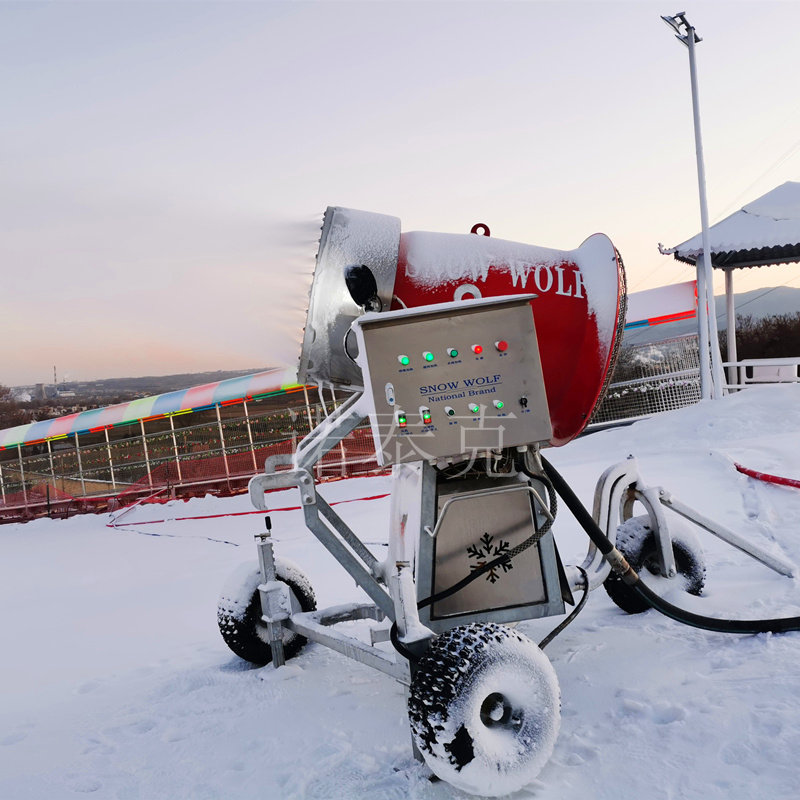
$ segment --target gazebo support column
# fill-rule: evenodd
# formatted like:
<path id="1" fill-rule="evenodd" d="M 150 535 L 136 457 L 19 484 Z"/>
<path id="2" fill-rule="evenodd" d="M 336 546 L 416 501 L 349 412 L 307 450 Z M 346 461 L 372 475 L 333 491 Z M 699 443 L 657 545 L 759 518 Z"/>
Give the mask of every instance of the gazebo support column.
<path id="1" fill-rule="evenodd" d="M 734 362 L 738 361 L 736 343 L 736 331 L 735 300 L 733 286 L 733 270 L 727 269 L 725 273 L 726 306 L 727 316 L 727 362 Z M 728 384 L 738 384 L 738 371 L 736 366 L 728 366 Z"/>

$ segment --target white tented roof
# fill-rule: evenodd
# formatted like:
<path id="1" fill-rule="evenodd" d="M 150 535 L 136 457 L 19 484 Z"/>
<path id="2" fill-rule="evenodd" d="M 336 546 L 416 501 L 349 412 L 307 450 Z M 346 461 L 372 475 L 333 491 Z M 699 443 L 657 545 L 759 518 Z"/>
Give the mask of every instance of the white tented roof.
<path id="1" fill-rule="evenodd" d="M 713 267 L 725 269 L 767 265 L 800 261 L 800 182 L 786 182 L 709 228 L 709 239 Z M 695 263 L 702 250 L 702 238 L 700 233 L 675 247 L 661 250 L 664 255 L 672 254 L 676 259 L 689 263 Z"/>

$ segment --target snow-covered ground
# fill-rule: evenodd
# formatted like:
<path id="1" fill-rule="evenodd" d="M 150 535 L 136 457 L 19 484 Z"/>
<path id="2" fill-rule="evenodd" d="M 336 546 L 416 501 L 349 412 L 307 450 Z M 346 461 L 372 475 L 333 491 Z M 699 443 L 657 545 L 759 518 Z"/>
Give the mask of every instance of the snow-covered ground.
<path id="1" fill-rule="evenodd" d="M 349 798 L 442 800 L 465 797 L 447 784 L 429 782 L 427 770 L 412 759 L 402 687 L 385 676 L 312 643 L 284 670 L 252 668 L 232 656 L 216 629 L 216 599 L 225 578 L 241 561 L 256 559 L 251 537 L 263 524 L 257 514 L 188 521 L 173 519 L 252 510 L 246 496 L 138 508 L 120 521 L 173 520 L 109 529 L 107 515 L 0 526 L 0 613 L 2 621 L 0 668 L 0 799 L 69 798 L 210 799 Z M 562 724 L 554 755 L 535 781 L 514 798 L 624 800 L 795 798 L 800 784 L 800 634 L 733 636 L 682 627 L 652 611 L 629 618 L 598 589 L 574 624 L 546 648 L 562 687 Z M 757 482 L 734 471 L 732 461 L 773 474 L 800 478 L 800 386 L 761 387 L 620 429 L 591 435 L 547 454 L 590 507 L 595 480 L 607 466 L 635 453 L 643 477 L 755 542 L 800 564 L 800 491 Z M 700 613 L 754 618 L 800 614 L 800 587 L 702 532 L 708 567 L 704 596 L 677 595 L 677 602 Z M 349 577 L 303 528 L 298 510 L 273 513 L 277 551 L 298 563 L 311 578 L 321 606 L 362 598 Z M 379 556 L 384 551 L 388 498 L 339 504 L 338 510 Z M 390 491 L 386 477 L 333 482 L 321 490 L 330 501 L 370 497 Z M 586 539 L 565 509 L 554 526 L 562 555 L 570 564 L 582 560 Z M 519 629 L 538 641 L 556 623 L 554 619 L 523 623 Z M 296 505 L 296 495 L 288 491 L 270 496 L 275 508 Z"/>

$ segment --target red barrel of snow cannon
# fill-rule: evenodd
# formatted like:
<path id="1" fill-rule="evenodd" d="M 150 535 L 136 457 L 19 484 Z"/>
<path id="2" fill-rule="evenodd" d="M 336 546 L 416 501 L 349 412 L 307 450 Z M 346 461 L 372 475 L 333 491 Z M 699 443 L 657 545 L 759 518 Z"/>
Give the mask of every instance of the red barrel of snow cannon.
<path id="1" fill-rule="evenodd" d="M 386 310 L 477 298 L 534 293 L 534 318 L 553 433 L 551 445 L 563 445 L 582 432 L 602 395 L 614 365 L 624 323 L 625 290 L 624 271 L 618 252 L 605 234 L 594 234 L 573 250 L 557 250 L 492 238 L 486 225 L 474 226 L 485 235 L 401 231 L 398 218 L 330 206 L 324 218 L 298 372 L 300 381 L 349 388 L 362 386 L 361 372 L 348 355 L 347 334 L 351 321 L 362 312 L 351 299 L 343 278 L 346 266 L 365 263 L 375 275 L 380 303 Z"/>
<path id="2" fill-rule="evenodd" d="M 552 445 L 563 445 L 583 430 L 602 394 L 612 370 L 624 325 L 625 284 L 622 262 L 610 239 L 603 234 L 594 234 L 575 250 L 563 251 L 496 239 L 486 235 L 409 232 L 401 234 L 398 269 L 395 280 L 393 307 L 414 306 L 474 298 L 529 293 L 538 295 L 532 306 L 553 432 Z"/>

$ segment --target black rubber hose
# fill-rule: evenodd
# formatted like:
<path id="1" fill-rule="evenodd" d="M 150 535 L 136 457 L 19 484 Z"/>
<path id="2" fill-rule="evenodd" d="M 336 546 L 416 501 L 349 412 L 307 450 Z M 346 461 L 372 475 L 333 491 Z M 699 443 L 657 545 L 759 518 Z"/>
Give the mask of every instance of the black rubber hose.
<path id="1" fill-rule="evenodd" d="M 581 573 L 584 580 L 583 593 L 580 601 L 568 616 L 542 640 L 538 644 L 539 648 L 543 650 L 546 646 L 570 624 L 571 624 L 584 607 L 588 598 L 590 589 L 588 576 L 586 572 L 581 566 L 576 567 Z"/>
<path id="2" fill-rule="evenodd" d="M 751 634 L 770 632 L 776 633 L 800 630 L 800 617 L 792 617 L 757 620 L 737 620 L 713 618 L 691 612 L 673 605 L 657 595 L 645 585 L 614 545 L 606 536 L 560 474 L 543 456 L 542 460 L 544 470 L 559 495 L 593 542 L 609 562 L 613 570 L 645 600 L 653 608 L 676 621 L 694 627 L 711 631 L 728 633 Z"/>

